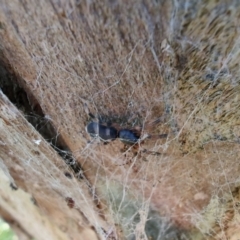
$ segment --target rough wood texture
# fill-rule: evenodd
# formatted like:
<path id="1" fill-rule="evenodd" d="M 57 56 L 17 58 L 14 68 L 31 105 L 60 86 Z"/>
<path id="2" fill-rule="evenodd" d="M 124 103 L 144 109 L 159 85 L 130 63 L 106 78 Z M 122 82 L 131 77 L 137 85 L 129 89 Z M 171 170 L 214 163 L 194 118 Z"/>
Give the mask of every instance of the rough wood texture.
<path id="1" fill-rule="evenodd" d="M 1 171 L 0 204 L 1 210 L 10 215 L 13 223 L 17 222 L 26 233 L 37 239 L 94 239 L 94 237 L 88 238 L 85 233 L 81 234 L 88 229 L 89 233 L 93 232 L 92 227 L 100 227 L 105 228 L 105 222 L 97 216 L 97 212 L 85 183 L 78 182 L 73 178 L 73 174 L 69 172 L 72 176 L 72 179 L 67 178 L 64 174 L 68 170 L 64 162 L 49 146 L 41 136 L 24 118 L 21 114 L 6 98 L 1 92 L 0 95 L 0 140 L 1 152 L 0 157 Z M 68 207 L 67 200 L 71 198 L 76 202 L 73 208 Z M 49 178 L 52 179 L 50 184 Z"/>
<path id="2" fill-rule="evenodd" d="M 124 206 L 130 211 L 139 212 L 140 221 L 136 227 L 136 236 L 138 228 L 144 229 L 144 209 L 151 209 L 174 222 L 174 230 L 170 233 L 176 238 L 198 225 L 202 220 L 207 221 L 200 213 L 215 196 L 220 198 L 227 193 L 233 198 L 229 203 L 234 210 L 235 187 L 239 185 L 239 111 L 238 107 L 239 93 L 239 14 L 240 6 L 238 1 L 166 1 L 87 1 L 43 0 L 39 2 L 27 0 L 1 0 L 0 19 L 0 58 L 7 70 L 17 76 L 19 83 L 26 91 L 33 108 L 39 105 L 64 142 L 81 165 L 93 191 L 98 195 L 98 209 L 92 205 L 85 210 L 80 197 L 76 202 L 87 219 L 101 236 L 98 223 L 106 234 L 121 238 L 121 227 L 124 236 L 130 233 L 126 225 L 132 226 L 124 217 Z M 150 129 L 153 134 L 169 132 L 168 139 L 146 142 L 144 147 L 150 150 L 161 152 L 161 156 L 144 155 L 139 152 L 136 156 L 129 150 L 125 154 L 120 151 L 122 144 L 117 140 L 107 145 L 94 143 L 88 144 L 89 138 L 84 130 L 87 122 L 86 106 L 93 113 L 101 116 L 104 121 L 113 121 L 120 127 L 132 127 L 140 124 L 144 125 L 161 116 L 162 123 Z M 211 239 L 218 239 L 235 231 L 238 220 L 238 214 L 236 210 L 233 214 L 228 215 L 230 224 L 220 218 L 220 224 L 212 231 L 203 227 L 197 228 Z M 21 187 L 30 192 L 35 190 L 26 188 L 26 175 L 22 179 L 14 175 L 14 181 L 22 182 Z M 65 186 L 58 182 L 59 192 L 70 191 L 77 187 Z M 49 175 L 46 179 L 50 189 L 56 185 Z M 34 183 L 34 166 L 30 170 L 27 176 Z M 86 212 L 91 210 L 98 220 L 92 222 L 90 214 Z M 46 175 L 48 167 L 44 165 L 42 172 Z M 157 236 L 146 233 L 148 238 Z M 104 223 L 98 215 L 104 216 Z M 92 199 L 89 194 L 86 202 Z M 231 239 L 236 240 L 237 233 Z M 13 166 L 9 162 L 8 169 Z M 7 144 L 2 147 L 9 149 Z"/>

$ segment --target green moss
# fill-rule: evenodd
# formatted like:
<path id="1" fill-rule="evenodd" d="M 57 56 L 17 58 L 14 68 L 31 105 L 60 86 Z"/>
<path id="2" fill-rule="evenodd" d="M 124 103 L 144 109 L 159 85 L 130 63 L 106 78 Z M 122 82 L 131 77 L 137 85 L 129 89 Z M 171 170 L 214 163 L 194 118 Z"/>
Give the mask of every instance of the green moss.
<path id="1" fill-rule="evenodd" d="M 18 240 L 18 238 L 7 223 L 0 218 L 0 240 Z"/>

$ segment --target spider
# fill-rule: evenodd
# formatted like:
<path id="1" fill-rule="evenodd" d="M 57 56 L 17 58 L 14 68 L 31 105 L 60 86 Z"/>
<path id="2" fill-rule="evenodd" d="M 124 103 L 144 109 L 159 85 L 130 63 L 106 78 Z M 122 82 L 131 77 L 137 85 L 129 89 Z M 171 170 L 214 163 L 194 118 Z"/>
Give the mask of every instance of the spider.
<path id="1" fill-rule="evenodd" d="M 146 139 L 156 139 L 167 138 L 168 134 L 152 135 L 148 135 L 143 139 L 141 139 L 141 130 L 124 128 L 122 129 L 118 129 L 114 127 L 109 124 L 107 126 L 98 121 L 90 121 L 86 127 L 86 130 L 89 135 L 94 138 L 98 138 L 106 144 L 117 139 L 119 139 L 124 145 L 123 151 L 124 149 L 124 151 L 131 146 L 132 146 L 134 150 L 139 148 L 140 143 L 144 143 L 145 138 Z M 154 155 L 161 155 L 161 153 L 147 150 L 148 149 L 142 149 L 141 152 L 146 153 L 148 153 Z M 97 119 L 90 112 L 89 115 L 92 119 Z M 159 122 L 159 120 L 155 120 L 152 124 L 155 124 Z"/>

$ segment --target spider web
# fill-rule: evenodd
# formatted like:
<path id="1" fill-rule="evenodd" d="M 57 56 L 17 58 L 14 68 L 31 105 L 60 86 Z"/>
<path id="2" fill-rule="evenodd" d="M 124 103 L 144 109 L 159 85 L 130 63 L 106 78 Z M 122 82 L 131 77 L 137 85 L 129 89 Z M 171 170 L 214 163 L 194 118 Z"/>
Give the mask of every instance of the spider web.
<path id="1" fill-rule="evenodd" d="M 97 232 L 105 239 L 118 235 L 126 239 L 228 239 L 229 234 L 235 237 L 239 232 L 239 145 L 239 113 L 238 109 L 239 89 L 239 42 L 237 21 L 229 23 L 228 18 L 239 20 L 237 14 L 239 6 L 235 0 L 231 5 L 194 1 L 174 1 L 168 5 L 170 14 L 165 15 L 167 22 L 159 17 L 162 1 L 142 4 L 134 2 L 134 7 L 129 7 L 126 18 L 117 12 L 124 7 L 113 5 L 105 23 L 98 22 L 95 18 L 99 12 L 97 6 L 103 10 L 102 2 L 98 5 L 84 4 L 75 9 L 63 4 L 66 11 L 74 19 L 87 9 L 91 14 L 92 18 L 87 19 L 87 25 L 75 25 L 76 29 L 90 29 L 85 36 L 87 41 L 77 31 L 78 41 L 86 44 L 69 46 L 64 39 L 55 40 L 55 45 L 43 41 L 42 52 L 35 52 L 33 59 L 38 67 L 38 78 L 34 84 L 38 91 L 39 105 L 43 107 L 43 115 L 25 112 L 25 116 L 64 159 L 65 164 L 63 168 L 66 177 L 76 175 L 88 188 L 100 214 L 104 213 L 111 224 L 108 230 Z M 167 133 L 167 139 L 146 139 L 138 144 L 137 150 L 130 146 L 122 151 L 123 145 L 118 138 L 105 146 L 99 139 L 91 139 L 84 129 L 89 120 L 85 106 L 104 123 L 110 122 L 118 129 L 141 128 L 141 139 L 149 134 L 154 136 Z M 58 179 L 52 178 L 50 169 L 42 168 L 49 186 L 56 189 L 63 194 L 70 196 L 69 205 L 74 199 L 74 208 L 80 209 L 88 200 L 81 195 L 82 201 L 77 201 L 80 191 L 73 184 L 67 190 Z M 60 28 L 57 24 L 48 29 L 39 29 L 30 41 L 35 43 L 42 34 L 61 34 Z M 143 30 L 138 31 L 137 24 L 139 17 L 143 23 Z M 59 90 L 59 95 L 51 92 L 53 82 Z M 64 52 L 64 63 L 57 58 L 58 54 Z M 51 81 L 47 82 L 43 77 L 46 72 Z M 67 143 L 73 143 L 67 146 L 63 139 L 72 138 Z M 92 220 L 95 230 L 98 225 L 97 220 Z M 126 28 L 120 31 L 119 21 Z M 112 33 L 105 37 L 102 33 L 108 31 Z M 149 124 L 157 119 L 162 119 L 156 124 Z M 47 106 L 46 99 L 55 105 Z M 32 169 L 37 174 L 36 165 L 32 165 Z M 159 155 L 154 155 L 150 153 L 158 151 Z M 100 52 L 103 47 L 107 52 Z M 24 164 L 31 165 L 30 160 Z"/>

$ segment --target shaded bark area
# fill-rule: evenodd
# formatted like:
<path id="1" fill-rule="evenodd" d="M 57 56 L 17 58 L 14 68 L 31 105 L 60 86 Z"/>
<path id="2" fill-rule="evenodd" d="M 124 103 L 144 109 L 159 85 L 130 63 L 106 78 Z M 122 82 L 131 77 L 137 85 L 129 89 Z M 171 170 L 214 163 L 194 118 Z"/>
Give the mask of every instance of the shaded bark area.
<path id="1" fill-rule="evenodd" d="M 1 201 L 0 205 L 2 210 L 13 219 L 12 223 L 17 222 L 26 233 L 37 239 L 77 239 L 81 233 L 88 229 L 89 233 L 93 232 L 92 227 L 95 227 L 90 220 L 95 221 L 97 217 L 96 210 L 87 186 L 73 178 L 74 175 L 61 158 L 51 148 L 45 141 L 25 119 L 17 109 L 9 102 L 5 96 L 1 92 L 0 101 L 0 110 L 1 122 L 0 126 L 1 132 L 0 136 L 1 152 L 0 156 L 1 162 Z M 67 199 L 79 200 L 73 207 L 69 207 Z M 102 221 L 104 229 L 105 222 L 99 218 L 97 227 Z M 82 233 L 82 239 L 87 239 L 86 235 Z M 67 171 L 72 178 L 66 177 Z M 84 201 L 85 207 L 80 203 Z M 85 198 L 88 198 L 87 206 Z"/>
<path id="2" fill-rule="evenodd" d="M 39 205 L 44 205 L 46 194 L 54 198 L 50 190 L 55 188 L 56 180 L 60 197 L 56 197 L 53 205 L 47 209 L 56 220 L 61 208 L 55 209 L 55 201 L 60 201 L 59 206 L 67 205 L 62 199 L 68 199 L 68 204 L 76 203 L 85 218 L 81 218 L 79 212 L 73 217 L 74 221 L 80 216 L 80 223 L 73 234 L 83 231 L 85 225 L 91 225 L 102 238 L 113 237 L 134 239 L 134 229 L 136 236 L 155 239 L 161 235 L 178 239 L 185 237 L 191 239 L 189 231 L 198 226 L 200 213 L 214 197 L 221 197 L 227 193 L 232 196 L 239 183 L 239 112 L 238 108 L 239 92 L 238 36 L 239 4 L 237 0 L 227 4 L 220 1 L 136 1 L 132 2 L 118 1 L 40 1 L 37 8 L 35 0 L 10 1 L 1 0 L 0 21 L 0 59 L 8 71 L 16 76 L 21 87 L 25 89 L 31 107 L 40 106 L 46 119 L 50 121 L 58 135 L 82 167 L 85 179 L 80 183 L 73 177 L 74 187 L 59 170 L 65 171 L 67 167 L 64 162 L 57 163 L 59 171 L 52 180 L 49 162 L 57 161 L 52 151 L 40 172 L 46 176 L 46 184 L 50 184 L 42 196 L 37 196 Z M 144 148 L 163 153 L 159 156 L 153 156 L 139 152 L 135 154 L 129 149 L 122 153 L 123 144 L 118 140 L 107 145 L 99 144 L 95 141 L 90 144 L 85 128 L 88 121 L 87 111 L 99 116 L 103 122 L 112 122 L 119 128 L 129 128 L 143 126 L 143 133 L 161 134 L 168 133 L 168 139 L 145 141 Z M 6 164 L 12 176 L 25 191 L 36 194 L 35 181 L 35 169 L 40 169 L 37 164 L 29 167 L 24 161 L 19 161 L 28 172 L 20 179 L 11 162 Z M 231 227 L 224 221 L 210 235 L 208 230 L 198 227 L 201 232 L 211 238 L 221 239 L 222 234 L 232 232 L 235 225 L 238 214 L 230 216 Z M 158 227 L 155 232 L 144 232 L 146 219 L 153 216 Z M 19 145 L 19 150 L 15 154 L 20 155 L 30 150 L 33 145 Z M 159 220 L 162 216 L 170 221 L 170 232 L 162 232 L 158 230 L 169 224 Z M 11 146 L 10 142 L 3 146 L 3 162 L 7 159 Z M 162 120 L 159 124 L 148 129 L 148 123 L 156 119 Z M 133 213 L 131 222 L 125 215 L 124 208 Z M 7 138 L 8 132 L 4 130 L 4 139 L 14 139 L 15 135 Z M 22 126 L 20 122 L 11 120 L 11 125 Z M 31 179 L 33 186 L 28 187 L 26 179 Z M 62 213 L 62 219 L 74 213 Z M 85 189 L 82 195 L 75 189 Z M 7 119 L 2 108 L 1 117 Z M 6 109 L 12 109 L 8 102 Z M 69 226 L 66 222 L 60 223 L 65 226 Z M 20 127 L 18 135 L 24 130 Z M 90 206 L 83 207 L 90 201 Z M 40 155 L 44 149 L 39 149 Z"/>

